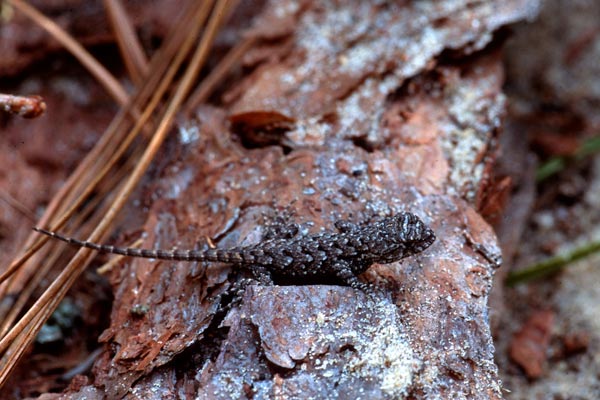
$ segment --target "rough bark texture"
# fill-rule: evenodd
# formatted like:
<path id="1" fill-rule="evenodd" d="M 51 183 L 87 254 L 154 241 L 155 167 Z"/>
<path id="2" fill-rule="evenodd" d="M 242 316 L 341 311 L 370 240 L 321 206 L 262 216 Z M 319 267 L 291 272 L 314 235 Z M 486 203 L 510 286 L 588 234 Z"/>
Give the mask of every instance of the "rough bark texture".
<path id="1" fill-rule="evenodd" d="M 434 229 L 439 240 L 423 254 L 396 264 L 372 267 L 363 277 L 391 293 L 376 301 L 348 288 L 333 285 L 249 287 L 240 306 L 221 319 L 215 299 L 229 284 L 229 265 L 206 265 L 130 260 L 113 275 L 115 299 L 110 326 L 101 337 L 106 349 L 95 365 L 93 380 L 76 379 L 67 393 L 71 398 L 117 397 L 155 399 L 173 396 L 208 398 L 357 398 L 498 399 L 502 397 L 488 321 L 487 300 L 500 252 L 494 232 L 475 209 L 486 185 L 504 110 L 500 53 L 487 47 L 499 27 L 534 15 L 537 1 L 503 1 L 349 2 L 345 3 L 276 1 L 266 4 L 249 34 L 262 38 L 245 59 L 254 72 L 232 85 L 221 107 L 200 106 L 194 121 L 183 122 L 156 164 L 142 204 L 149 204 L 144 247 L 185 248 L 204 246 L 203 237 L 211 237 L 219 248 L 259 241 L 269 220 L 284 212 L 308 230 L 333 229 L 333 222 L 341 217 L 362 221 L 403 210 L 414 212 Z"/>

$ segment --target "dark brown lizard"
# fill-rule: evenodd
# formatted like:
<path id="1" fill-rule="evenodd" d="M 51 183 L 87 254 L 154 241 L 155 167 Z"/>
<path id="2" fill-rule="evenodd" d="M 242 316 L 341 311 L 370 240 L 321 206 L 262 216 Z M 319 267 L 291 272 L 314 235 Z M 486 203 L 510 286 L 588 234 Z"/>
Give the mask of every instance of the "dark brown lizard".
<path id="1" fill-rule="evenodd" d="M 368 285 L 361 282 L 357 277 L 375 263 L 387 264 L 421 252 L 429 247 L 435 240 L 434 232 L 412 213 L 401 212 L 393 216 L 371 223 L 360 225 L 344 220 L 338 220 L 335 224 L 337 231 L 326 231 L 314 234 L 277 236 L 266 239 L 254 245 L 224 249 L 190 250 L 154 250 L 118 247 L 98 244 L 66 237 L 57 233 L 38 228 L 33 228 L 37 231 L 76 246 L 91 248 L 101 252 L 131 256 L 167 260 L 222 262 L 249 270 L 261 283 L 270 284 L 273 277 L 292 278 L 316 278 L 335 277 L 351 287 L 366 290 Z"/>

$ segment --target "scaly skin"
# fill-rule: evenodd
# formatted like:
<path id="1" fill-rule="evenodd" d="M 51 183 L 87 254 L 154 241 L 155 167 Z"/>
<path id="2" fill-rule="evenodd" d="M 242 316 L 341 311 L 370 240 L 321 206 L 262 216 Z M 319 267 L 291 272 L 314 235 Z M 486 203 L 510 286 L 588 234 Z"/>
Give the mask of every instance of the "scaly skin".
<path id="1" fill-rule="evenodd" d="M 407 212 L 402 212 L 395 215 L 370 224 L 357 225 L 345 220 L 338 220 L 335 225 L 338 231 L 326 231 L 309 235 L 297 235 L 290 237 L 275 236 L 250 246 L 227 249 L 187 250 L 156 250 L 125 248 L 98 244 L 67 237 L 39 228 L 33 228 L 37 231 L 76 246 L 89 248 L 102 252 L 129 256 L 168 260 L 222 262 L 231 264 L 251 271 L 258 280 L 264 283 L 272 282 L 271 277 L 276 276 L 288 278 L 314 278 L 334 276 L 353 288 L 366 289 L 366 285 L 358 280 L 357 276 L 364 272 L 374 263 L 387 264 L 421 252 L 429 247 L 435 240 L 434 232 L 429 228 L 415 215 Z"/>

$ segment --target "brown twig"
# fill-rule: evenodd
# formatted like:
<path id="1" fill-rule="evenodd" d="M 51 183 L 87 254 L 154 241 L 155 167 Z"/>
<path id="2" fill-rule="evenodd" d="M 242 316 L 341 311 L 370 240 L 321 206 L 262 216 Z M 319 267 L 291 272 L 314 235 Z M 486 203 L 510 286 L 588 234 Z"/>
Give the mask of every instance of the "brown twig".
<path id="1" fill-rule="evenodd" d="M 43 115 L 46 109 L 46 104 L 41 96 L 36 95 L 22 96 L 3 94 L 0 93 L 0 110 L 26 118 L 35 118 Z"/>

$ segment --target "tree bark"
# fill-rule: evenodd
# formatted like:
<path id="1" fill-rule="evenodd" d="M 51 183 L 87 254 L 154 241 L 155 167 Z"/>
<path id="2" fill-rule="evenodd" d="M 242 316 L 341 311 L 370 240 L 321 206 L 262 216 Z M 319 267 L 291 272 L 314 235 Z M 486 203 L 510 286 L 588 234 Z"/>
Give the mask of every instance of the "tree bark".
<path id="1" fill-rule="evenodd" d="M 361 278 L 382 288 L 386 294 L 376 301 L 350 288 L 328 284 L 249 286 L 241 304 L 224 316 L 217 312 L 219 295 L 230 285 L 231 266 L 130 260 L 113 279 L 115 297 L 110 326 L 101 337 L 106 349 L 94 368 L 94 380 L 72 385 L 69 396 L 158 399 L 166 396 L 215 399 L 244 398 L 438 398 L 501 399 L 502 393 L 493 356 L 494 349 L 489 328 L 487 303 L 494 272 L 501 258 L 495 234 L 478 211 L 483 208 L 504 113 L 502 56 L 493 40 L 495 32 L 504 25 L 533 16 L 538 6 L 536 0 L 482 1 L 315 2 L 307 1 L 268 1 L 246 35 L 257 39 L 245 59 L 250 73 L 231 80 L 219 106 L 200 105 L 193 120 L 183 122 L 165 150 L 144 192 L 152 199 L 144 231 L 148 233 L 143 247 L 202 248 L 206 236 L 222 247 L 259 242 L 271 220 L 282 214 L 307 230 L 331 229 L 340 217 L 362 222 L 404 210 L 413 212 L 433 228 L 438 239 L 428 251 L 398 263 L 373 267 Z"/>

